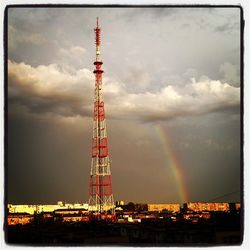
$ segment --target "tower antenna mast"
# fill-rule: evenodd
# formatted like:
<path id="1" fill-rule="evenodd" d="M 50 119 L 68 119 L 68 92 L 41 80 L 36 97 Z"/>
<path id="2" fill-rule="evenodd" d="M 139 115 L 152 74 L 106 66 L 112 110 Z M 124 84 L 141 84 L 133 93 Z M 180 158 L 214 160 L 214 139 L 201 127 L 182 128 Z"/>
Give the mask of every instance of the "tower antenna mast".
<path id="1" fill-rule="evenodd" d="M 97 219 L 113 220 L 115 219 L 114 202 L 112 188 L 111 175 L 109 154 L 106 121 L 105 117 L 104 102 L 102 90 L 102 75 L 104 71 L 102 69 L 102 65 L 103 63 L 100 58 L 100 52 L 101 40 L 100 38 L 101 30 L 99 26 L 99 21 L 97 16 L 95 32 L 96 54 L 96 59 L 94 63 L 95 67 L 93 72 L 95 75 L 95 88 L 94 101 L 93 124 L 92 147 L 92 156 L 91 165 L 90 180 L 89 203 L 89 210 L 93 212 Z"/>

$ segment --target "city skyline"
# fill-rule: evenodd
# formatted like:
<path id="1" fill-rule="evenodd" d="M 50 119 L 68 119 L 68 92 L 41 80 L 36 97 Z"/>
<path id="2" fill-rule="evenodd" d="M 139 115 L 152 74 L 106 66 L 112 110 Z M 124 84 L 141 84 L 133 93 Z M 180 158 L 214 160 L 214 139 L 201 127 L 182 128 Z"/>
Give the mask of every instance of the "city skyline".
<path id="1" fill-rule="evenodd" d="M 94 33 L 95 21 L 98 15 L 102 32 L 102 46 L 101 50 L 104 67 L 103 85 L 111 159 L 113 188 L 115 200 L 151 203 L 183 203 L 189 201 L 208 201 L 225 194 L 234 193 L 224 201 L 240 201 L 240 129 L 240 8 L 80 8 L 40 8 L 9 8 L 8 13 L 8 183 L 8 203 L 50 203 L 60 200 L 85 202 L 88 198 L 91 151 L 92 119 L 94 84 L 93 64 L 95 55 Z"/>

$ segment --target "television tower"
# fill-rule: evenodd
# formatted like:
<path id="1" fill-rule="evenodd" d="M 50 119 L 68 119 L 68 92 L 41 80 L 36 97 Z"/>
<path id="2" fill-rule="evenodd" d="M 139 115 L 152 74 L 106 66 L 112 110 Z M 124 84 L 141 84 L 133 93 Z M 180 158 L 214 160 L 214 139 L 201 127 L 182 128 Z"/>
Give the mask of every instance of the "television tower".
<path id="1" fill-rule="evenodd" d="M 93 211 L 95 215 L 102 219 L 113 218 L 115 217 L 113 193 L 112 190 L 111 175 L 107 132 L 105 116 L 104 103 L 102 88 L 102 77 L 103 71 L 101 67 L 103 63 L 100 58 L 100 47 L 101 43 L 100 38 L 100 30 L 97 16 L 97 22 L 95 30 L 94 28 L 95 33 L 96 53 L 96 59 L 94 63 L 96 69 L 92 72 L 95 74 L 95 90 L 94 101 L 93 124 L 92 149 L 91 171 L 90 176 L 89 208 L 89 211 Z"/>

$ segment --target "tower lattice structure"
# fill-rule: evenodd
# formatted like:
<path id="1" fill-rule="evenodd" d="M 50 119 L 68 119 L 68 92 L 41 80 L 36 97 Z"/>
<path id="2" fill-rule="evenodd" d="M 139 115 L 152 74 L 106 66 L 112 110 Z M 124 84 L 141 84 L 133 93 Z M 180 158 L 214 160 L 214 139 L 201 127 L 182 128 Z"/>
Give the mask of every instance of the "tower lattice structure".
<path id="1" fill-rule="evenodd" d="M 90 181 L 89 204 L 89 210 L 94 212 L 98 214 L 109 214 L 114 215 L 114 201 L 113 197 L 111 175 L 107 131 L 105 115 L 103 94 L 102 91 L 102 73 L 103 75 L 102 65 L 103 63 L 100 58 L 100 44 L 101 46 L 100 33 L 101 31 L 98 24 L 98 17 L 96 27 L 94 30 L 95 32 L 96 54 L 96 59 L 94 63 L 96 69 L 92 72 L 95 74 L 95 90 L 94 101 L 93 124 L 92 149 L 91 171 L 90 174 Z"/>

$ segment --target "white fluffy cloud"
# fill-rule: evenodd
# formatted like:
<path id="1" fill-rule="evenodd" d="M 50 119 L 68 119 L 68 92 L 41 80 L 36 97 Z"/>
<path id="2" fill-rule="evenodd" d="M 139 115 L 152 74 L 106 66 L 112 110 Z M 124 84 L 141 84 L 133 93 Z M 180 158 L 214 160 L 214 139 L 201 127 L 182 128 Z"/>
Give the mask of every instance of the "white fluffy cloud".
<path id="1" fill-rule="evenodd" d="M 9 103 L 12 104 L 24 106 L 32 113 L 48 114 L 48 113 L 65 116 L 88 115 L 90 111 L 92 96 L 92 86 L 91 84 L 94 80 L 93 73 L 86 69 L 79 70 L 72 73 L 67 72 L 64 68 L 60 68 L 58 65 L 52 64 L 46 66 L 42 65 L 35 67 L 22 63 L 17 63 L 9 61 L 8 66 L 8 95 Z"/>
<path id="2" fill-rule="evenodd" d="M 152 92 L 132 93 L 128 91 L 123 83 L 107 77 L 104 80 L 104 95 L 108 112 L 108 116 L 118 119 L 159 120 L 170 119 L 179 116 L 201 114 L 240 105 L 240 89 L 229 84 L 218 81 L 211 80 L 207 78 L 197 81 L 195 79 L 190 83 L 182 87 L 170 85 L 166 85 L 157 92 Z M 22 63 L 8 62 L 8 91 L 10 103 L 18 104 L 27 108 L 30 112 L 43 114 L 44 113 L 50 113 L 65 116 L 90 116 L 92 113 L 92 105 L 94 90 L 94 77 L 92 72 L 87 69 L 77 70 L 74 72 L 69 72 L 55 64 L 49 65 L 42 65 L 35 67 Z"/>

